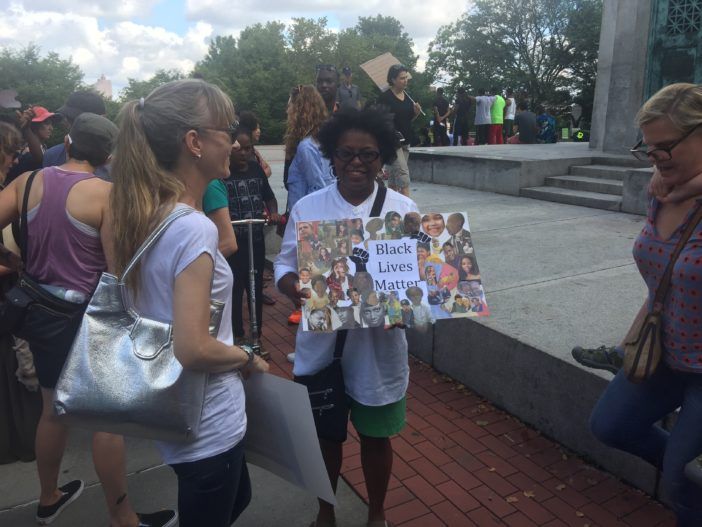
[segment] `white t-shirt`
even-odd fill
[[[475,98],[476,102],[475,125],[480,125],[491,124],[491,107],[495,99],[495,96],[477,96]]]
[[[514,97],[509,97],[511,98],[506,98],[507,105],[506,108],[506,113],[504,119],[507,120],[514,120],[516,111],[516,103]]]
[[[173,294],[176,277],[203,253],[209,254],[215,263],[211,298],[225,303],[217,339],[232,346],[231,302],[233,278],[229,265],[218,249],[218,232],[216,226],[201,212],[196,211],[175,220],[141,260],[140,283],[149,287],[142,287],[135,303],[136,310],[144,316],[165,322],[173,322]],[[156,442],[165,463],[170,464],[194,461],[214,456],[230,449],[242,439],[246,431],[245,397],[241,379],[238,370],[224,373],[209,374],[198,438],[191,443]],[[179,203],[176,208],[188,207]]]
[[[404,329],[387,330],[380,328],[351,329],[346,340],[342,362],[347,394],[358,402],[370,406],[381,406],[399,401],[406,394],[409,378],[407,346]],[[372,195],[364,202],[357,206],[351,205],[339,193],[335,184],[301,198],[292,209],[279,254],[275,262],[275,277],[276,283],[288,272],[298,273],[295,222],[369,217],[378,187],[377,183]],[[305,332],[299,326],[296,338],[294,372],[296,376],[314,374],[332,362],[336,333],[323,333]],[[390,211],[395,211],[403,216],[409,212],[419,212],[416,204],[408,198],[392,190],[388,190],[381,214],[382,218]]]

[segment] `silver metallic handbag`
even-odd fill
[[[198,434],[207,380],[207,373],[183,369],[173,352],[172,325],[140,316],[133,308],[129,300],[126,278],[137,262],[158,239],[173,221],[194,211],[189,208],[180,208],[171,213],[144,242],[126,267],[121,279],[107,273],[103,273],[86,311],[55,390],[54,408],[56,413],[74,425],[95,430],[168,441],[193,441]],[[209,333],[216,337],[221,319],[224,303],[211,301]]]

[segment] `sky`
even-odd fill
[[[352,27],[360,16],[373,16],[380,14],[398,18],[414,41],[415,51],[420,57],[418,68],[423,66],[428,44],[435,36],[440,26],[451,23],[465,11],[470,0],[367,0],[359,3],[346,0],[243,0],[237,2],[216,0],[0,0],[0,47],[23,47],[30,43],[38,44],[44,52],[53,51],[79,65],[85,75],[84,82],[91,85],[103,74],[112,81],[115,96],[128,78],[147,79],[160,69],[178,69],[187,72],[206,54],[210,40],[218,35],[238,35],[241,30],[250,25],[275,20],[287,23],[294,17],[316,18],[327,16],[329,29],[336,30]]]

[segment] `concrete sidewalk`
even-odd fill
[[[245,527],[277,527],[283,525],[290,527],[307,527],[316,515],[317,500],[300,489],[265,471],[249,464],[253,490],[252,502],[236,524]],[[162,464],[159,455],[150,441],[127,439],[127,446],[129,494],[135,509],[142,512],[149,512],[165,508],[177,509],[177,488],[176,477],[170,468]],[[74,431],[63,462],[60,483],[79,478],[85,481],[87,487],[82,496],[65,511],[52,525],[58,527],[78,527],[109,526],[109,521],[103,495],[92,465],[90,450],[90,436],[84,432]],[[0,466],[0,527],[35,527],[36,498],[39,491],[35,463],[17,463]],[[338,493],[339,509],[339,525],[345,527],[356,527],[365,524],[367,507],[345,482],[341,481]]]

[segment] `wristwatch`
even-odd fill
[[[238,346],[243,350],[244,350],[248,357],[248,361],[246,365],[250,364],[253,362],[255,354],[253,350],[250,346],[242,344]]]

